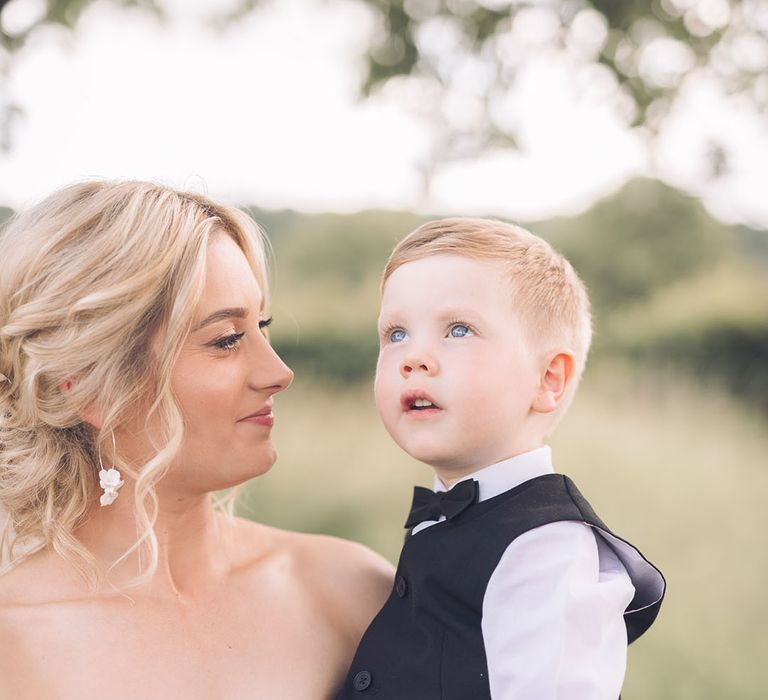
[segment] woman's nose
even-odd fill
[[[433,376],[438,371],[438,364],[436,358],[428,352],[412,352],[402,360],[400,368],[401,377],[406,378],[414,373],[423,373],[429,376]]]
[[[275,356],[278,361],[279,366],[275,376],[275,381],[272,385],[275,389],[275,393],[282,391],[288,388],[292,382],[294,377],[294,373],[282,360],[275,352]]]
[[[282,360],[268,341],[265,339],[263,350],[254,360],[254,372],[251,384],[252,388],[272,394],[285,390],[293,381],[294,373]]]

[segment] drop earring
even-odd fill
[[[100,468],[99,475],[100,480],[99,485],[104,491],[100,498],[100,503],[101,507],[110,505],[115,501],[118,495],[118,491],[124,483],[118,470],[113,467],[104,470],[100,448],[99,444],[98,452]],[[111,433],[113,448],[116,451],[114,432]]]

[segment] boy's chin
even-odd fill
[[[460,470],[466,465],[467,459],[466,455],[447,449],[445,445],[438,446],[421,444],[400,444],[400,447],[411,457],[439,471],[445,471]]]

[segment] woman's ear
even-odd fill
[[[78,412],[82,420],[100,431],[103,424],[103,418],[100,411],[94,406],[89,406],[85,409]],[[70,395],[77,381],[77,378],[70,378],[63,381],[59,384],[60,391],[66,396]]]
[[[574,355],[571,351],[563,350],[552,355],[546,362],[541,374],[538,389],[532,405],[533,410],[540,413],[549,413],[557,409],[565,396],[568,387],[575,373],[575,360]]]

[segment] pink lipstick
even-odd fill
[[[249,423],[268,427],[272,427],[274,423],[274,418],[271,405],[266,407],[239,420],[238,422]]]

